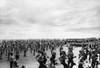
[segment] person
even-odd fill
[[[14,68],[18,68],[18,64],[16,59],[14,59]]]
[[[47,60],[47,56],[45,52],[44,53],[44,64],[46,64]]]
[[[14,64],[14,57],[13,53],[10,53],[10,68],[13,68]]]
[[[54,45],[52,45],[51,48],[51,54],[52,54],[55,48],[54,49]]]
[[[81,58],[78,65],[78,68],[85,68],[83,66],[84,62],[83,58]]]
[[[73,59],[77,57],[75,56],[74,55],[72,51],[70,51],[68,55],[68,66],[69,68],[73,68],[74,65],[76,65],[73,60]],[[70,64],[71,64],[71,65],[70,66]]]
[[[68,68],[68,64],[66,62],[66,58],[67,60],[66,56],[66,52],[64,51],[62,51],[60,55],[60,59],[59,57],[60,62],[63,66],[64,68]]]
[[[19,51],[16,51],[16,56],[15,54],[16,60],[19,60]]]
[[[98,55],[94,52],[93,51],[92,58],[92,63],[91,64],[92,68],[93,68],[97,67],[98,63],[97,59]]]
[[[61,56],[61,53],[63,49],[62,44],[59,50]]]
[[[2,60],[2,57],[3,53],[1,51],[0,53],[0,60]]]
[[[25,47],[24,52],[24,57],[26,57],[26,52],[27,52]]]
[[[2,51],[2,47],[0,47],[0,60],[2,60],[2,53],[3,55]]]
[[[57,64],[55,59],[56,57],[56,53],[54,52],[52,52],[52,55],[50,59],[50,63],[48,68],[55,68],[56,63]]]
[[[7,58],[9,59],[7,59],[9,62],[10,58],[10,55],[11,53],[9,49],[8,50],[8,54]]]
[[[37,68],[47,68],[47,67],[44,63],[45,59],[44,58],[44,53],[42,51],[38,51],[38,56],[37,54],[36,59],[39,63],[39,67]]]

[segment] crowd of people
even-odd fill
[[[32,54],[34,55],[32,56],[36,56],[36,59],[39,64],[38,68],[55,68],[57,64],[58,65],[61,65],[59,64],[63,65],[63,68],[74,68],[72,67],[77,64],[74,62],[74,58],[78,57],[74,55],[73,50],[74,47],[81,47],[81,51],[80,49],[79,54],[78,58],[79,58],[78,68],[86,68],[85,65],[85,64],[89,63],[88,64],[87,68],[98,68],[99,63],[100,59],[100,47],[98,42],[96,41],[98,40],[93,41],[93,39],[91,44],[90,45],[91,40],[90,42],[85,40],[84,42],[84,40],[78,41],[74,39],[74,41],[67,40],[53,39],[54,40],[50,39],[38,39],[36,40],[3,40],[0,44],[0,60],[2,60],[3,55],[6,55],[7,56],[7,60],[8,60],[10,64],[10,68],[19,68],[18,62],[20,57],[20,53],[24,53],[23,56],[23,57],[27,57],[27,53],[28,51]],[[60,57],[58,58],[60,62],[60,63],[57,62],[56,57],[57,56],[55,51],[58,47],[59,49],[59,53]],[[48,56],[46,53],[47,50],[49,50],[51,54],[51,56]],[[64,47],[65,45],[68,49],[68,52],[64,51]],[[51,59],[50,60],[50,62],[51,63],[47,64],[47,58]],[[22,65],[21,68],[25,68],[25,65]],[[66,61],[67,59],[67,63]],[[77,43],[78,42],[80,43]]]

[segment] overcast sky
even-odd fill
[[[0,0],[0,39],[20,39],[25,38],[23,39],[30,38],[65,38],[79,38],[96,37],[100,37],[100,0]]]

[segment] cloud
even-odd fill
[[[86,33],[91,32],[89,33],[94,32],[100,32],[100,27],[90,27],[86,28],[83,27],[79,28],[73,28],[68,30],[70,31],[74,32],[72,31],[77,32],[88,32]]]
[[[95,31],[97,31],[99,35],[100,33],[98,30],[99,30],[100,20],[100,1],[98,0],[65,0],[8,0],[0,0],[0,3],[2,3],[2,5],[0,5],[0,11],[1,9],[0,16],[0,29],[4,32],[5,36],[10,36],[10,34],[15,36],[22,35],[22,37],[25,37],[27,35],[33,34],[33,35],[38,37],[38,35],[43,36],[41,35],[48,34],[47,37],[50,33],[51,35],[51,36],[56,33],[60,33],[65,36],[67,30],[68,31],[67,35],[71,37],[70,31],[68,30],[72,30],[74,32],[80,32],[85,31],[89,34],[88,30]],[[95,34],[94,34],[94,35],[98,36]],[[58,35],[57,37],[59,37]]]
[[[75,19],[77,23],[78,19],[76,18],[81,18],[85,16],[85,18],[88,14],[87,11],[90,10],[90,9],[95,7],[99,5],[98,4],[97,0],[95,1],[91,0],[93,1],[81,1],[77,0],[73,1],[74,0],[68,1],[70,0],[65,1],[67,0],[61,0],[63,1],[59,0],[27,0],[29,1],[25,0],[19,0],[21,1],[17,0],[9,0],[11,1],[7,1],[7,6],[5,10],[5,13],[13,16],[19,20],[19,19],[31,24],[34,23],[32,24],[37,23],[35,24],[39,23],[40,24],[56,25],[60,24],[56,22],[60,21],[58,20],[61,19],[65,22],[62,23],[66,22],[70,22],[71,20],[71,23],[75,21]],[[3,8],[2,10],[4,10]],[[90,5],[92,6],[89,6]],[[86,7],[87,6],[89,7]],[[4,11],[3,12],[4,14]]]

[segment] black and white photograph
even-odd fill
[[[100,0],[0,0],[0,68],[100,68]]]

